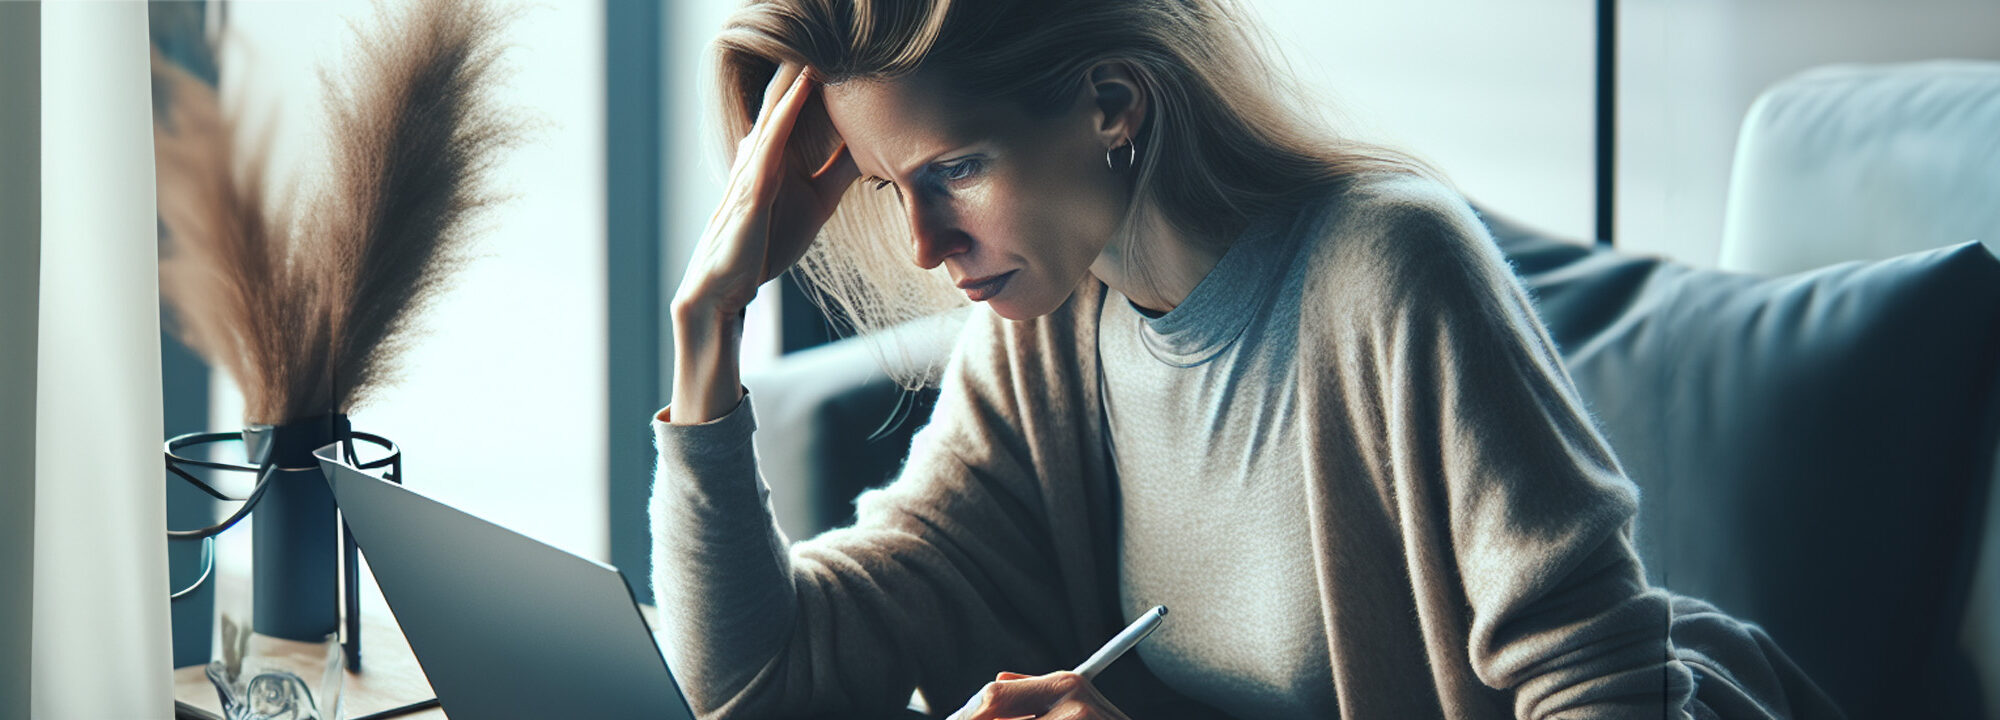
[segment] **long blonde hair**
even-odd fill
[[[1138,158],[1133,203],[1122,225],[1129,231],[1142,202],[1189,237],[1227,241],[1229,231],[1264,213],[1287,208],[1340,187],[1356,176],[1370,171],[1433,172],[1411,157],[1382,147],[1341,138],[1313,123],[1295,86],[1266,61],[1257,31],[1233,0],[753,0],[731,17],[715,44],[725,146],[732,154],[761,108],[763,90],[782,62],[802,63],[820,72],[827,83],[897,78],[921,70],[941,73],[956,93],[969,98],[1011,100],[1038,117],[1065,110],[1089,68],[1104,60],[1127,63],[1148,99],[1149,115],[1134,141]],[[887,193],[850,192],[799,265],[816,300],[828,315],[866,333],[967,303],[942,270],[924,271],[911,262],[906,219]],[[791,150],[803,160],[826,158],[839,141],[822,113],[800,119]],[[908,385],[924,373],[899,372]]]

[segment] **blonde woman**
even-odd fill
[[[1238,10],[1223,0],[756,0],[736,14],[718,40],[723,125],[736,142],[728,186],[674,299],[674,397],[655,423],[661,458],[654,491],[655,585],[670,661],[703,716],[770,717],[832,712],[879,717],[906,705],[913,692],[956,717],[1535,718],[1827,716],[1838,713],[1757,629],[1647,585],[1629,536],[1637,494],[1586,413],[1519,284],[1467,203],[1411,160],[1323,133],[1276,89]],[[978,303],[942,376],[938,405],[895,482],[859,499],[856,525],[792,545],[775,529],[751,448],[755,414],[737,366],[743,310],[761,284],[799,263],[833,309],[872,328],[958,303]],[[1170,622],[1096,682],[1065,671],[1154,604],[1172,607]]]

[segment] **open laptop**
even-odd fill
[[[341,462],[337,444],[315,452],[342,513],[445,712],[455,720],[580,717],[690,720],[694,718],[623,576],[613,567],[573,555],[456,509]]]

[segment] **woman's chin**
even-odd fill
[[[983,302],[996,314],[1011,321],[1023,321],[1035,319],[1053,313],[1068,299],[1068,295],[1054,298],[1029,294],[1023,294],[1017,297],[1004,293],[1000,296]]]
[[[996,314],[1005,319],[1016,321],[1029,320],[1040,316],[1040,314],[1024,311],[1018,304],[1002,300],[994,300],[983,303]]]

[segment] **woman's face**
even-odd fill
[[[1106,166],[1105,151],[1127,134],[1122,116],[1106,120],[1088,87],[1080,89],[1075,102],[1053,118],[1036,118],[1014,103],[1001,101],[968,102],[945,92],[940,78],[922,72],[893,80],[852,81],[823,88],[826,111],[864,177],[855,192],[895,193],[912,231],[914,262],[928,270],[942,264],[971,300],[987,302],[1000,316],[1019,321],[1051,313],[1066,300],[1108,244],[1131,198],[1130,174],[1113,172]]]

